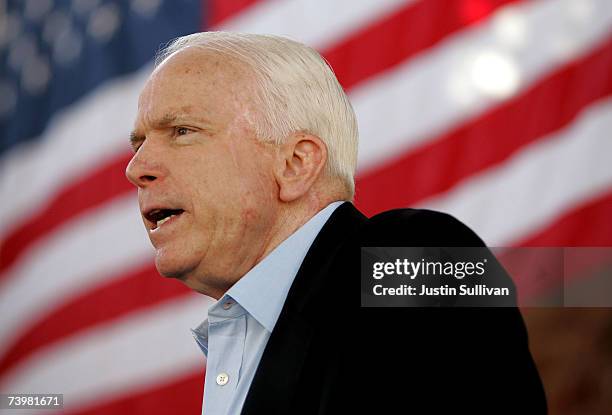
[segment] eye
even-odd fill
[[[129,143],[130,141],[130,145],[134,153],[136,153],[140,147],[141,147],[144,141],[144,138],[140,137],[130,136]]]
[[[192,130],[189,129],[185,127],[176,127],[175,130],[175,134],[181,136],[181,135],[185,135],[192,131]]]

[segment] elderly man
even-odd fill
[[[272,36],[211,32],[195,34],[174,40],[158,57],[157,65],[140,96],[137,119],[131,140],[135,154],[127,169],[128,179],[137,186],[142,217],[155,250],[156,267],[163,276],[177,278],[194,290],[217,299],[204,322],[192,332],[207,358],[203,414],[339,414],[356,404],[362,413],[382,413],[394,407],[467,410],[494,413],[511,409],[532,413],[546,411],[542,387],[529,352],[524,324],[516,308],[477,309],[359,308],[359,246],[482,246],[482,241],[463,225],[447,215],[409,209],[385,213],[369,220],[352,206],[357,151],[357,125],[351,105],[328,65],[314,50],[296,42]]]

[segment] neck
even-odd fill
[[[276,207],[277,211],[276,219],[273,225],[265,235],[261,235],[260,241],[263,241],[259,253],[249,261],[248,267],[243,269],[247,271],[259,263],[273,251],[278,246],[319,212],[331,203],[335,201],[345,200],[342,195],[334,193],[322,193],[311,192],[308,196],[289,202],[283,202]],[[221,297],[235,282],[243,276],[245,272],[240,277],[225,279],[224,284],[216,286],[207,285],[206,287],[191,288],[217,299]]]
[[[321,197],[317,195],[307,198],[308,199],[285,203],[280,210],[279,219],[271,231],[269,241],[258,257],[257,264],[262,260],[279,245],[306,223],[319,212],[331,203],[337,200],[342,200],[329,197]]]

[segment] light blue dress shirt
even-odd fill
[[[277,247],[237,282],[214,304],[208,309],[208,318],[196,328],[192,332],[197,343],[207,357],[207,363],[202,414],[212,415],[239,414],[241,410],[267,342],[280,314],[292,283],[313,241],[336,208],[344,202],[332,203],[318,213]]]

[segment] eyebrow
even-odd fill
[[[129,135],[129,140],[130,146],[134,149],[135,149],[137,144],[144,140],[144,136],[143,136],[139,134],[134,131],[132,131]]]
[[[153,123],[155,126],[160,127],[165,127],[177,121],[183,121],[188,120],[191,118],[190,117],[183,114],[169,113],[167,114],[166,114],[157,121]]]
[[[208,120],[190,115],[182,113],[167,113],[158,120],[157,120],[152,123],[155,128],[164,128],[178,122],[180,123],[185,122],[194,121],[206,125],[204,129],[213,131],[212,124]],[[138,144],[145,140],[145,136],[139,133],[135,130],[129,134],[129,142],[134,150]]]
[[[152,123],[155,128],[162,128],[167,127],[178,120],[179,121],[187,120],[189,118],[183,114],[168,113],[162,117],[158,120]],[[144,135],[137,132],[137,130],[135,130],[130,133],[129,141],[132,148],[136,148],[136,145],[145,139]]]
[[[188,113],[178,112],[176,113],[167,113],[158,120],[152,123],[154,126],[165,127],[174,123],[191,122],[196,122],[208,126],[212,126],[211,122],[208,119],[190,114]]]

